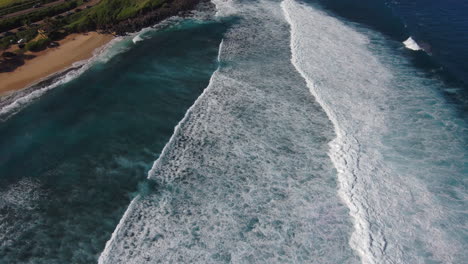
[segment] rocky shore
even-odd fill
[[[117,34],[118,35],[124,35],[129,32],[135,32],[140,30],[145,27],[151,26],[163,20],[172,16],[179,15],[184,16],[185,13],[194,9],[199,3],[204,2],[209,2],[209,0],[173,0],[172,2],[168,3],[162,7],[154,10],[149,10],[134,18],[119,22],[115,24],[106,26],[98,29]]]

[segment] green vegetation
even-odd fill
[[[25,4],[23,3],[28,2],[31,0],[0,0],[0,9],[11,7],[11,6]]]
[[[16,34],[18,40],[19,39],[23,39],[27,42],[33,39],[37,36],[38,30],[37,32],[37,27],[35,28],[29,28],[23,31],[21,31]]]
[[[34,52],[39,51],[44,49],[48,47],[46,46],[52,41],[48,38],[41,38],[41,39],[34,41],[29,42],[25,47],[27,49],[25,50],[36,51]]]
[[[90,9],[86,9],[79,13],[72,16],[67,27],[68,30],[75,31],[82,31],[91,30],[97,28],[102,28],[110,24],[125,20],[125,19],[132,18],[140,14],[153,9],[160,7],[169,0],[102,0],[99,4]]]
[[[5,37],[1,39],[0,40],[0,49],[7,49],[11,44],[12,43],[16,43],[18,39],[15,34],[11,36]]]
[[[0,15],[4,15],[16,12],[30,8],[39,3],[44,4],[51,2],[58,1],[56,0],[39,0],[41,1],[35,0],[0,0]]]
[[[39,10],[31,13],[18,16],[10,18],[0,20],[0,32],[6,31],[15,28],[22,26],[26,24],[38,21],[43,19],[49,17],[62,13],[74,8],[84,2],[81,0],[74,0],[76,1],[71,1],[60,4],[50,7]]]
[[[64,13],[77,7],[87,5],[83,0],[71,0],[49,7],[42,8],[30,13],[10,18],[0,19],[0,32],[2,32],[24,26],[23,30],[19,31],[14,36],[5,36],[0,39],[0,49],[5,49],[22,38],[26,43],[26,49],[36,51],[46,47],[50,40],[57,40],[70,33],[75,32],[84,32],[98,29],[107,30],[112,29],[114,25],[162,7],[167,7],[173,0],[102,0],[95,6],[71,12],[67,16]],[[0,0],[0,4],[4,6],[16,4],[29,4],[32,0]],[[43,34],[48,37],[48,41],[36,40],[39,28]],[[30,24],[41,20],[40,25]],[[55,0],[41,0],[44,1],[57,1]]]
[[[19,32],[15,35],[13,35],[0,39],[0,49],[7,49],[12,43],[16,43],[21,39],[23,39],[23,43],[25,43],[29,42],[37,37],[38,33],[37,28],[29,28],[29,29]]]
[[[63,20],[67,24],[66,29],[72,31],[85,31],[103,27],[110,24],[132,18],[142,13],[160,7],[169,0],[102,0],[99,4],[89,9],[85,9]],[[51,17],[65,12],[83,4],[83,0],[73,0],[50,7],[41,9],[31,13],[0,20],[0,32],[8,30],[41,20],[47,17]],[[14,0],[0,0],[1,1],[16,1]],[[23,0],[15,0],[21,2]]]

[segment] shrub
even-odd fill
[[[74,0],[76,1],[66,2],[62,3],[55,6],[50,7],[39,10],[31,13],[9,18],[4,19],[0,20],[0,32],[9,30],[23,25],[25,21],[34,22],[41,20],[47,17],[53,16],[64,12],[74,8],[83,2],[80,0]]]
[[[44,38],[36,41],[32,41],[25,45],[27,50],[36,52],[39,51],[44,50],[51,41],[49,38]]]
[[[21,31],[16,34],[18,39],[24,39],[25,41],[29,41],[33,39],[37,36],[37,29],[28,29],[24,31]]]
[[[14,44],[18,40],[16,36],[17,35],[11,35],[13,36],[8,36],[1,39],[0,40],[0,49],[7,49],[13,41]]]
[[[51,32],[48,34],[48,38],[52,41],[56,41],[64,38],[67,34],[66,32],[62,30],[62,32],[60,29],[59,31],[55,31]]]
[[[135,17],[139,14],[160,7],[169,0],[103,0],[91,9],[86,9],[79,13],[72,16],[68,20],[69,25],[65,27],[71,31],[86,31],[98,28],[102,29],[111,26],[120,21]]]

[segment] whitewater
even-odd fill
[[[374,31],[342,20],[316,6],[295,0],[275,1],[216,1],[219,18],[234,17],[236,22],[225,35],[219,50],[219,68],[213,75],[208,86],[175,129],[174,133],[148,175],[149,180],[155,182],[155,191],[138,196],[132,201],[100,257],[99,263],[189,262],[204,263],[232,262],[237,263],[304,263],[462,263],[468,257],[465,249],[467,245],[466,138],[466,122],[443,97],[444,84],[427,76],[413,66],[402,54],[405,47]]]

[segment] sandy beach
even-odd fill
[[[25,64],[19,67],[12,72],[6,72],[0,73],[0,95],[4,95],[17,90],[25,88],[54,73],[61,71],[69,67],[75,62],[92,57],[94,50],[109,42],[113,37],[112,35],[102,34],[95,32],[90,32],[85,34],[71,34],[59,42],[61,46],[54,48],[49,48],[40,52],[30,52],[26,53],[37,57],[25,61]]]

